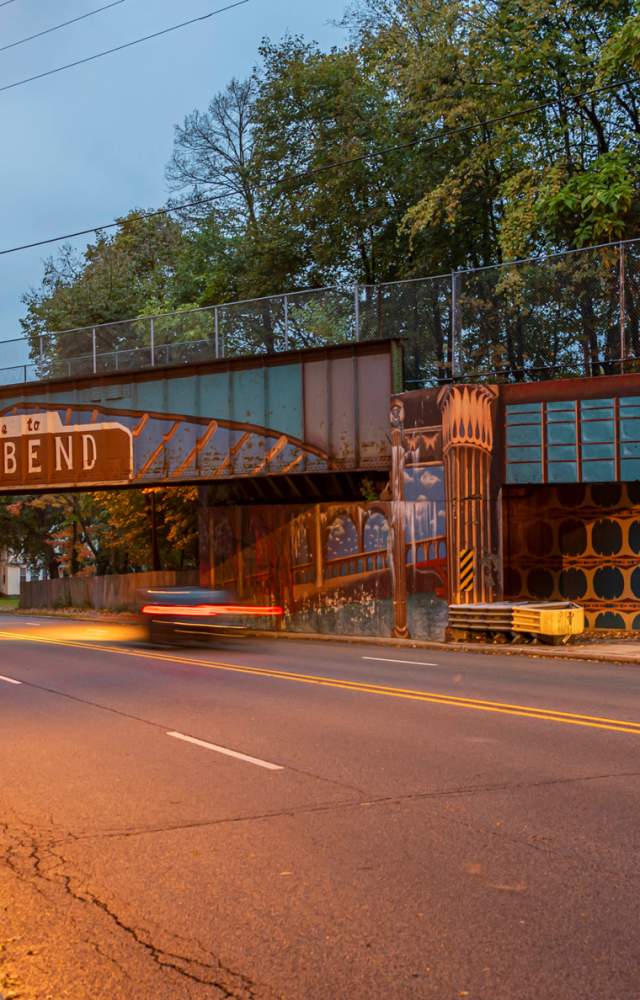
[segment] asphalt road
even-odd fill
[[[147,650],[130,629],[2,616],[0,628],[0,995],[43,1000],[171,1000],[215,998],[514,1000],[636,1000],[640,995],[640,673],[638,667],[280,640],[247,640],[212,649]]]

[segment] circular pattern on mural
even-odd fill
[[[593,485],[591,488],[591,496],[594,504],[601,507],[607,507],[616,505],[620,502],[622,494],[622,488],[619,484],[613,483]]]
[[[614,567],[602,567],[594,573],[594,589],[597,596],[609,600],[620,597],[624,590],[624,577],[621,571]]]
[[[508,543],[511,556],[525,552],[525,525],[518,522],[514,522],[510,525]]]
[[[609,556],[618,553],[622,546],[623,539],[621,526],[617,522],[607,518],[598,521],[594,524],[592,532],[592,542],[594,550],[596,554]]]
[[[640,598],[640,567],[635,569],[631,575],[631,588],[634,596]]]
[[[549,498],[547,488],[538,485],[533,487],[529,496],[528,501],[529,505],[534,508],[545,508],[548,506]]]
[[[629,501],[632,504],[640,504],[640,481],[634,481],[626,484],[626,489]]]
[[[505,594],[515,596],[519,595],[521,592],[521,586],[522,586],[520,573],[515,569],[511,567],[507,567],[504,576],[504,584]]]
[[[561,572],[559,580],[559,587],[561,595],[566,598],[573,600],[581,598],[585,595],[587,588],[587,582],[585,574],[582,570],[574,569],[569,569]]]
[[[526,533],[527,549],[529,553],[538,556],[546,555],[550,552],[553,546],[553,530],[550,524],[546,522],[541,521],[539,522],[534,522],[527,527]]]
[[[583,504],[585,500],[586,490],[584,486],[577,484],[562,484],[556,486],[556,494],[560,506],[573,509]]]
[[[568,519],[561,522],[559,529],[559,542],[560,550],[563,555],[580,555],[584,553],[587,545],[587,538],[586,527],[584,523],[578,520],[572,519]]]
[[[534,597],[543,598],[549,598],[553,592],[553,577],[551,573],[545,570],[539,569],[534,569],[529,572],[527,579],[528,590]]]
[[[633,521],[629,528],[629,545],[633,552],[640,555],[640,521]]]
[[[624,629],[625,625],[623,617],[619,614],[608,611],[597,615],[595,622],[595,629]]]

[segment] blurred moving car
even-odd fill
[[[283,608],[276,606],[262,606],[239,602],[231,591],[189,587],[170,587],[139,591],[140,613],[146,628],[148,642],[156,644],[191,644],[195,641],[207,641],[214,637],[237,636],[246,633],[250,626],[256,627],[261,619],[271,619],[283,615]]]

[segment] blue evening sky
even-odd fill
[[[164,171],[172,149],[173,126],[195,107],[204,108],[211,97],[233,76],[244,77],[256,62],[258,45],[264,36],[277,39],[287,32],[301,34],[326,48],[345,41],[344,31],[332,23],[341,19],[347,0],[252,0],[246,5],[160,38],[59,74],[0,93],[3,143],[0,158],[0,249],[108,222],[133,207],[152,208],[163,204],[168,194]],[[0,87],[224,6],[228,0],[125,0],[121,4],[77,24],[0,53]],[[0,8],[0,47],[104,5],[110,0],[15,0]],[[40,283],[43,260],[56,246],[0,256],[0,341],[19,336],[18,318],[24,312],[20,299],[26,288]],[[3,347],[0,368],[23,361],[23,346]],[[73,241],[81,248],[87,239]]]

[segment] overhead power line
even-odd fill
[[[180,23],[159,31],[95,54],[74,61],[59,67],[1,86],[0,92],[4,92],[90,62],[129,48],[142,43],[168,34],[198,22],[202,22],[214,16],[249,2],[249,0],[237,0],[235,2],[206,14]],[[13,2],[13,0],[5,0],[5,2]]]
[[[41,31],[16,41],[0,47],[0,53],[21,45],[81,21],[125,2],[125,0],[113,0],[113,2],[94,10]],[[13,3],[13,0],[8,1]]]
[[[357,155],[337,160],[333,160],[321,166],[311,168],[281,179],[275,183],[282,185],[303,182],[318,174],[397,151],[401,151],[423,143],[427,144],[454,136],[483,128],[503,121],[525,116],[555,103],[555,100],[548,100],[519,110],[457,128],[442,131],[435,135],[425,137],[421,136],[403,143],[382,147]],[[112,221],[105,224],[0,250],[0,256],[48,245],[83,236],[90,235],[120,226],[122,221]],[[175,205],[171,205],[152,211],[139,213],[139,218],[143,220],[168,215],[193,208],[197,208],[223,200],[227,196],[219,194]],[[634,81],[629,78],[616,83],[578,93],[566,94],[566,99],[575,100],[616,89]]]
[[[10,4],[11,3],[15,2],[15,0],[4,0],[4,2],[0,3],[0,8],[4,7]]]

